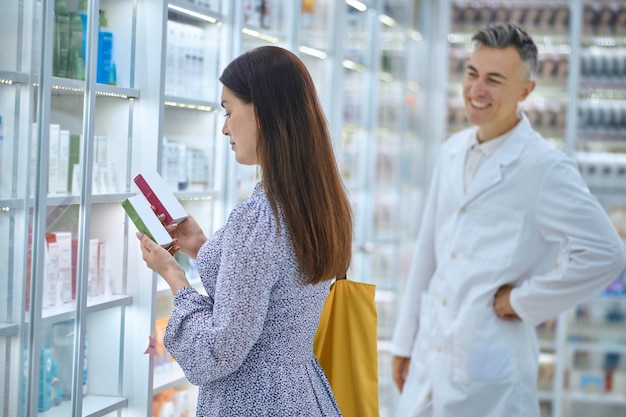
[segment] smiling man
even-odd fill
[[[518,124],[520,118],[517,111],[518,103],[526,99],[535,87],[535,82],[530,77],[536,66],[536,48],[530,48],[530,44],[524,49],[519,50],[513,45],[501,48],[490,47],[479,43],[469,61],[463,85],[463,94],[467,117],[471,124],[478,126],[478,142],[482,143],[493,139],[509,131]],[[521,53],[527,55],[528,61],[524,62]],[[496,38],[489,41],[497,42]]]
[[[532,127],[518,106],[535,88],[534,74],[537,64],[537,47],[526,32],[513,24],[493,24],[474,34],[475,49],[467,64],[463,92],[467,118],[474,126],[456,134],[443,143],[428,195],[412,265],[392,341],[394,381],[401,393],[396,413],[397,417],[539,417],[537,389],[538,352],[535,326],[597,294],[621,273],[626,264],[626,257],[622,243],[604,211],[585,185],[574,162],[562,152],[550,146]]]

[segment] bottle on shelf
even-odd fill
[[[108,23],[105,10],[99,10],[99,19],[98,50],[97,81],[97,83],[104,84],[111,84],[115,85],[116,81],[116,74],[113,74],[114,70],[112,53],[113,49],[113,33],[108,30]]]
[[[69,43],[68,54],[67,77],[73,79],[84,80],[85,76],[84,70],[85,66],[84,57],[82,49],[83,37],[83,26],[80,14],[76,12],[69,12]]]
[[[54,39],[53,66],[53,76],[66,78],[67,76],[69,49],[70,35],[70,16],[68,10],[66,0],[56,0],[54,10],[55,10]]]

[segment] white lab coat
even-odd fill
[[[464,163],[469,139],[476,134],[476,127],[459,132],[442,144],[440,157],[434,173],[415,250],[412,267],[391,345],[393,354],[412,357],[407,381],[397,407],[396,417],[538,417],[537,379],[538,353],[535,326],[597,294],[620,274],[626,264],[623,244],[602,208],[586,187],[574,162],[562,152],[553,148],[534,131],[524,115],[502,147],[478,169],[468,189],[464,190]],[[498,318],[493,308],[494,294],[499,287],[508,283],[514,284],[510,302],[522,321],[505,321]]]

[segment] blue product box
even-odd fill
[[[48,347],[41,348],[40,357],[39,382],[38,411],[46,411],[51,407],[52,375],[52,350]]]
[[[98,37],[98,53],[97,76],[97,83],[104,84],[109,84],[112,60],[113,36],[112,32],[100,30]]]

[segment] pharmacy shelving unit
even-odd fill
[[[448,45],[447,61],[439,68],[445,75],[447,119],[443,122],[427,120],[432,126],[427,128],[446,132],[446,136],[467,126],[461,95],[461,86],[465,61],[471,50],[471,36],[477,28],[491,21],[506,20],[521,24],[533,37],[540,51],[536,90],[524,104],[524,110],[536,129],[551,143],[576,159],[589,188],[608,211],[618,230],[624,235],[624,208],[626,204],[626,144],[624,137],[626,122],[626,88],[625,27],[626,11],[623,2],[566,0],[550,2],[530,1],[490,1],[454,0],[440,6],[447,9],[447,30],[443,36]],[[601,295],[539,326],[540,366],[538,384],[542,416],[606,416],[623,415],[626,410],[626,390],[624,386],[625,360],[624,315],[626,308],[623,275]],[[441,77],[435,76],[431,84],[442,83]]]
[[[118,36],[114,58],[118,64],[117,85],[96,84],[98,28],[89,17],[98,15],[94,3],[84,12],[89,22],[84,31],[87,59],[82,61],[86,72],[76,80],[59,74],[56,40],[64,45],[66,66],[69,50],[81,55],[80,42],[69,47],[69,4],[62,7],[51,2],[30,2],[26,4],[3,4],[3,16],[11,16],[11,23],[3,29],[2,46],[6,51],[4,82],[8,88],[2,91],[3,110],[8,119],[2,167],[3,223],[6,227],[9,251],[3,262],[8,288],[3,318],[13,330],[2,338],[6,359],[3,363],[3,409],[5,414],[19,416],[50,415],[101,415],[128,406],[127,388],[121,382],[124,363],[128,363],[123,349],[131,342],[125,336],[126,316],[134,311],[133,295],[126,282],[132,269],[128,260],[132,251],[126,245],[127,223],[118,203],[128,195],[127,174],[130,165],[134,106],[140,95],[132,80],[132,29],[135,22],[132,6],[119,2],[102,2],[100,6],[109,10]],[[82,28],[71,28],[82,38]],[[78,12],[78,4],[72,4],[73,10]],[[95,156],[98,143],[99,159]]]
[[[206,96],[192,97],[179,91],[166,91],[166,77],[167,23],[171,14],[187,5],[165,2],[108,0],[84,2],[58,1],[4,2],[0,9],[7,21],[1,29],[0,104],[3,131],[0,183],[0,227],[9,242],[0,249],[2,298],[0,314],[0,344],[3,357],[0,404],[5,416],[143,416],[151,414],[154,393],[185,382],[180,377],[154,376],[154,357],[144,353],[154,332],[157,311],[164,303],[159,299],[158,278],[143,265],[134,231],[119,203],[137,192],[131,179],[142,170],[162,169],[164,138],[180,141],[190,154],[207,156],[200,174],[177,192],[186,207],[210,231],[220,215],[224,188],[222,147],[216,140],[217,125],[215,86],[206,85]],[[226,9],[190,4],[190,20],[212,37],[219,27]],[[203,69],[215,75],[224,59],[220,50]],[[198,25],[201,8],[209,9],[204,16],[218,19]],[[72,62],[72,73],[61,63]],[[185,120],[185,126],[177,125],[176,120]]]
[[[577,37],[572,36],[572,49],[568,87],[570,102],[566,127],[565,150],[577,160],[581,171],[591,191],[608,212],[622,238],[626,240],[626,142],[625,137],[626,125],[626,6],[623,2],[609,1],[573,1],[571,5],[571,33],[582,34]],[[626,414],[626,277],[623,272],[603,293],[559,317],[557,326],[559,355],[557,356],[555,382],[563,381],[555,391],[561,394],[562,400],[554,404],[555,416],[569,415],[575,417],[587,415],[616,416]]]
[[[232,48],[234,57],[259,46],[272,45],[288,49],[295,52],[295,34],[300,14],[300,6],[297,1],[279,0],[235,0],[233,14],[233,41]],[[256,166],[246,166],[235,163],[231,172],[235,179],[231,186],[235,192],[231,206],[249,197],[255,185],[260,179],[260,172]]]
[[[138,192],[132,178],[143,170],[159,170],[188,210],[209,233],[217,229],[235,203],[248,196],[258,174],[238,167],[221,132],[220,88],[216,78],[232,57],[258,45],[275,44],[298,52],[312,73],[330,125],[339,163],[353,203],[355,218],[355,254],[351,278],[376,284],[380,329],[380,400],[382,417],[391,414],[396,391],[390,380],[388,340],[395,313],[396,295],[402,288],[417,226],[420,197],[427,175],[429,144],[418,107],[426,109],[425,94],[431,88],[414,68],[430,53],[417,26],[430,28],[427,8],[410,1],[263,1],[107,0],[35,1],[0,5],[1,16],[8,17],[0,30],[0,106],[2,141],[0,180],[0,229],[10,244],[0,246],[0,295],[0,342],[2,358],[1,407],[10,416],[146,416],[159,409],[171,411],[170,399],[194,404],[194,391],[174,364],[164,368],[158,358],[144,353],[172,308],[172,295],[143,263],[132,226],[119,203]],[[75,285],[54,288],[49,278],[67,273],[67,256],[59,267],[60,253],[70,256]],[[104,79],[100,63],[107,61],[107,40],[112,38],[110,60],[115,66]],[[192,262],[179,256],[195,286],[201,287]],[[57,146],[56,131],[70,135],[66,150]],[[59,63],[65,49],[73,72],[62,72]],[[71,34],[86,44],[65,42]],[[44,398],[52,390],[61,394]]]
[[[0,247],[0,288],[0,354],[2,358],[0,385],[0,407],[6,415],[18,415],[24,408],[25,397],[22,388],[26,383],[23,364],[27,362],[33,335],[28,324],[30,319],[25,310],[25,293],[27,289],[29,227],[33,218],[33,191],[29,187],[34,175],[29,170],[21,171],[30,159],[31,115],[36,105],[31,75],[32,67],[32,45],[36,40],[30,35],[38,29],[38,23],[33,17],[34,10],[30,8],[19,9],[16,5],[3,4],[0,9],[7,22],[0,30],[3,53],[0,63],[0,113],[2,120],[0,151],[0,229],[5,241]]]
[[[378,359],[380,416],[392,415],[398,393],[391,379],[391,357],[389,343],[395,318],[398,295],[405,281],[418,225],[418,210],[423,184],[421,180],[425,158],[423,142],[417,128],[419,118],[420,82],[412,69],[423,39],[420,30],[422,8],[414,2],[399,0],[395,1],[303,1],[293,46],[311,72],[328,119],[340,170],[351,200],[355,227],[352,265],[349,274],[352,279],[375,284],[378,315],[379,357]]]
[[[232,3],[224,1],[191,2],[184,1],[168,1],[163,40],[164,49],[164,77],[161,113],[163,126],[159,144],[158,170],[187,211],[194,216],[207,234],[211,234],[223,223],[225,216],[226,185],[229,161],[225,156],[227,141],[221,133],[223,111],[220,104],[220,88],[218,78],[224,66],[229,60],[232,41]],[[171,292],[163,280],[159,278],[156,289],[156,301],[153,312],[154,334],[157,339],[154,367],[152,413],[156,416],[174,411],[174,415],[194,415],[197,389],[189,384],[180,368],[168,355],[162,344],[164,329],[173,307],[173,298]],[[177,258],[186,271],[192,285],[202,292],[202,285],[193,261],[182,254],[176,254]],[[187,404],[182,409],[180,403]]]
[[[421,35],[414,27],[420,10],[413,2],[403,0],[391,1],[355,1],[305,0],[298,2],[279,0],[264,2],[243,0],[234,2],[234,50],[242,52],[260,45],[278,45],[289,49],[300,56],[311,73],[328,120],[340,170],[351,199],[355,225],[355,237],[352,268],[349,273],[352,279],[376,284],[379,316],[380,353],[379,358],[381,416],[391,415],[397,392],[391,381],[388,342],[395,315],[396,294],[407,272],[412,246],[416,233],[422,170],[424,160],[423,145],[417,133],[419,86],[411,67],[415,62],[410,60],[420,45]],[[236,166],[236,199],[245,198],[258,178],[256,169]],[[263,3],[260,9],[253,6]]]
[[[420,85],[412,68],[412,59],[422,39],[420,32],[416,29],[418,10],[413,2],[401,1],[371,1],[367,2],[347,2],[339,11],[341,33],[335,35],[344,39],[338,76],[344,91],[340,108],[332,112],[340,118],[341,140],[338,144],[339,165],[351,199],[355,222],[355,236],[352,268],[349,272],[353,279],[376,284],[376,299],[378,315],[379,361],[379,399],[381,416],[392,415],[398,393],[391,379],[391,357],[389,345],[399,299],[398,295],[408,272],[409,263],[417,230],[421,191],[418,168],[424,160],[422,144],[416,128]]]

